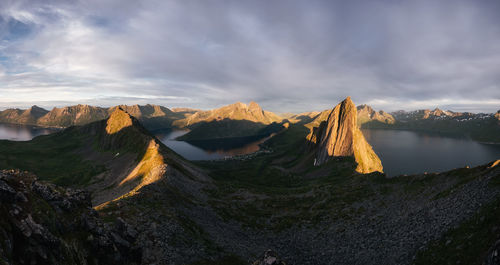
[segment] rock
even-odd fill
[[[320,123],[319,127],[314,127],[307,138],[310,142],[315,154],[315,165],[321,165],[335,157],[344,157],[348,156],[353,157],[357,163],[356,171],[360,173],[370,173],[376,171],[383,172],[382,163],[371,147],[367,142],[357,124],[357,110],[352,100],[348,97],[334,108],[328,116],[327,120]]]
[[[22,192],[18,191],[17,193],[16,191],[15,199],[16,201],[21,202],[26,202],[29,200],[26,197]]]
[[[117,220],[120,224],[117,229],[113,225],[105,224],[99,217],[96,211],[91,208],[90,199],[88,193],[77,190],[67,189],[50,184],[36,181],[36,177],[28,172],[15,171],[0,171],[0,264],[53,264],[57,265],[68,264],[138,264],[141,259],[142,249],[132,248],[138,233],[122,220]],[[77,240],[80,236],[83,240]]]
[[[15,199],[16,191],[5,182],[6,181],[0,180],[0,201],[7,202],[13,202]]]
[[[275,252],[271,250],[266,250],[263,256],[263,257],[256,261],[251,264],[254,265],[286,265],[286,263],[278,258],[276,252]]]

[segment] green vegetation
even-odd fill
[[[49,135],[36,137],[32,141],[22,142],[17,142],[0,140],[0,168],[9,169],[19,168],[18,169],[30,171],[38,175],[41,180],[49,180],[59,185],[65,186],[72,185],[84,185],[89,183],[92,177],[104,171],[106,167],[84,159],[78,154],[74,152],[84,146],[83,136],[73,132],[60,132]]]
[[[234,219],[250,227],[265,228],[270,228],[277,231],[305,223],[318,222],[325,219],[349,218],[349,215],[360,210],[350,208],[353,202],[364,200],[376,193],[367,180],[373,176],[361,175],[354,173],[355,162],[352,158],[339,159],[331,162],[322,167],[314,167],[313,162],[307,155],[304,139],[308,131],[305,127],[298,125],[292,125],[289,129],[284,131],[265,143],[265,148],[275,150],[273,153],[264,155],[245,161],[225,161],[197,162],[198,165],[208,169],[218,188],[209,191],[213,198],[210,202],[222,217],[228,219]]]

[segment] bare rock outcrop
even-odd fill
[[[357,112],[356,107],[349,96],[334,108],[329,114],[326,121],[321,122],[319,126],[313,128],[307,138],[310,142],[315,153],[315,165],[320,165],[325,163],[333,157],[343,157],[350,156],[354,158],[357,163],[356,171],[360,173],[369,173],[377,171],[382,172],[383,168],[380,160],[371,147],[365,139],[357,124]]]

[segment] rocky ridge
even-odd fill
[[[318,127],[313,128],[307,138],[314,152],[315,165],[321,165],[325,163],[333,157],[346,157],[353,156],[357,164],[356,171],[363,173],[370,173],[376,171],[382,172],[382,165],[380,160],[371,147],[366,141],[362,133],[358,127],[357,120],[357,110],[352,100],[348,97],[334,108],[329,114],[327,120],[320,123]]]

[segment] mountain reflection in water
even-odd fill
[[[259,145],[274,135],[274,134],[267,136],[261,136],[243,137],[223,139],[189,141],[178,141],[174,139],[187,133],[189,131],[181,130],[166,130],[164,131],[155,132],[156,137],[166,145],[179,154],[189,160],[205,160],[222,159],[228,157],[253,153],[260,149]]]

